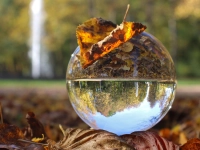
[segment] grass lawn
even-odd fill
[[[196,85],[200,86],[200,79],[178,79],[177,82],[179,86],[198,86]]]
[[[41,87],[42,88],[46,88],[50,87],[50,88],[54,87],[57,88],[62,87],[60,88],[64,87],[65,89],[66,85],[66,81],[64,80],[34,80],[18,79],[9,79],[11,80],[7,79],[3,80],[4,79],[0,79],[0,88],[14,88],[18,87],[31,88]]]
[[[51,88],[65,88],[66,84],[65,85],[66,81],[64,79],[62,80],[34,80],[18,79],[0,79],[0,88],[14,88],[18,87],[31,88],[38,88],[36,87],[46,88],[50,87]],[[178,85],[181,86],[194,86],[199,85],[200,87],[200,79],[178,79]]]

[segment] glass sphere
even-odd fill
[[[126,134],[136,131],[143,131],[152,127],[160,121],[166,114],[172,105],[175,95],[176,84],[175,69],[172,59],[165,47],[154,37],[148,33],[144,32],[134,37],[119,47],[107,54],[85,69],[82,68],[79,58],[80,47],[78,47],[71,56],[68,66],[66,76],[67,89],[70,101],[74,109],[81,119],[91,127],[95,129],[101,129],[109,131],[119,135]]]

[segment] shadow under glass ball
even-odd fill
[[[146,130],[152,127],[156,124],[163,118],[170,108],[173,102],[175,95],[176,84],[175,69],[172,59],[165,47],[154,37],[148,33],[144,32],[132,38],[121,46],[112,51],[85,69],[82,68],[79,58],[79,46],[74,52],[69,62],[66,75],[67,83],[67,89],[71,104],[76,112],[84,122],[94,129],[103,129],[115,133],[119,135],[126,134],[136,131],[141,131]]]

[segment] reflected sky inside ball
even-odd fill
[[[66,76],[67,82],[67,89],[72,106],[81,119],[91,127],[95,129],[103,129],[115,133],[119,135],[124,134],[129,134],[135,131],[142,131],[147,130],[155,125],[164,117],[171,107],[175,96],[176,84],[176,79],[174,63],[169,53],[159,40],[149,33],[144,32],[132,38],[129,41],[101,58],[86,68],[82,67],[81,62],[80,47],[77,48],[72,55],[68,65]]]
[[[171,107],[170,101],[166,101],[165,103],[162,103],[162,101],[157,101],[155,105],[152,107],[148,99],[149,97],[149,86],[148,85],[147,89],[146,96],[137,109],[133,107],[134,108],[127,108],[122,111],[117,112],[113,115],[108,117],[109,116],[105,116],[99,112],[97,112],[94,114],[86,114],[83,112],[78,111],[74,108],[79,116],[89,125],[93,128],[97,129],[101,129],[109,131],[119,135],[125,134],[129,134],[134,131],[138,131],[145,130],[149,129],[162,119]],[[164,97],[170,97],[170,95],[175,91],[170,87],[165,89],[165,93]],[[163,106],[170,106],[165,108],[164,109],[163,111]]]

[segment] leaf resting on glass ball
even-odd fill
[[[103,20],[102,18],[92,18],[81,25],[77,27],[76,33],[77,37],[77,40],[80,47],[80,54],[79,58],[81,62],[83,68],[86,68],[100,58],[101,58],[113,50],[121,45],[126,42],[134,36],[139,34],[145,30],[146,26],[142,25],[141,23],[127,22],[126,21],[122,22],[119,26],[117,26],[113,23],[110,21]]]

